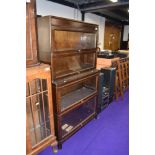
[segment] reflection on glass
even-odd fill
[[[33,81],[29,82],[29,91],[31,94],[32,95],[36,93],[39,93],[41,90],[41,85],[40,81],[41,83],[40,79],[34,79],[36,80],[31,80]]]
[[[61,90],[61,101],[60,99],[61,111],[62,111],[75,104],[79,102],[79,100],[81,100],[90,96],[94,93],[96,92],[96,77],[91,77],[93,78],[90,78],[84,81],[82,81],[79,83],[69,86],[63,87]]]
[[[43,79],[42,78],[42,83],[43,91],[47,90],[47,80]]]
[[[49,136],[51,131],[50,130],[49,110],[48,103],[48,98],[47,91],[41,92],[44,90],[47,90],[47,81],[45,80],[44,79],[41,87],[41,80],[39,79],[35,80],[34,80],[30,83],[29,84],[29,89],[34,91],[30,91],[30,95],[26,97],[26,106],[28,123],[30,135],[32,147],[33,146],[37,144],[44,139]],[[43,86],[43,90],[41,90],[41,89]]]
[[[75,32],[71,31],[64,31],[56,30],[54,31],[55,39],[55,49],[56,51],[71,50],[85,49],[96,48],[96,34],[92,33]]]
[[[96,48],[96,34],[90,33],[83,33],[83,35],[81,39],[82,39],[82,49],[87,49]]]
[[[62,126],[61,127],[62,131],[62,135],[63,137],[73,130],[84,121],[93,114],[95,113],[95,108],[96,98],[92,98],[94,99],[90,99],[86,104],[84,104],[76,109],[75,109],[68,113],[62,116],[61,122]]]
[[[59,58],[57,57],[53,58],[53,65],[54,63],[53,68],[54,72],[52,73],[56,73],[54,75],[55,78],[59,78],[61,77],[70,75],[75,73],[76,72],[88,69],[95,67],[95,53],[82,53],[84,54],[69,55],[63,56],[59,56]]]

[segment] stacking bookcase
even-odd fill
[[[96,68],[96,53],[98,37],[98,25],[86,23],[74,20],[51,16],[46,16],[44,17],[38,17],[37,21],[38,27],[38,34],[39,56],[39,60],[44,63],[51,65],[52,85],[54,113],[56,133],[58,140],[58,148],[61,149],[62,143],[72,135],[89,121],[96,116],[96,108],[98,88],[98,78],[99,74]]]

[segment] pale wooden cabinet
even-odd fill
[[[56,147],[57,143],[55,134],[54,125],[53,110],[53,106],[51,84],[51,77],[50,66],[48,65],[42,64],[37,66],[28,68],[26,70],[26,128],[26,151],[27,155],[32,155],[37,153],[46,147],[50,145],[53,147],[54,151],[56,151]]]

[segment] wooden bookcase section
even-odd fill
[[[38,25],[38,36],[39,58],[41,62],[46,63],[51,65],[52,81],[53,99],[56,133],[58,140],[58,148],[61,149],[62,143],[83,126],[90,120],[96,116],[96,110],[98,79],[98,72],[96,69],[96,53],[98,37],[98,25],[86,23],[74,20],[51,16],[46,16],[44,17],[38,17],[37,21]]]

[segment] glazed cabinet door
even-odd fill
[[[35,0],[30,0],[30,2],[27,2],[26,5],[26,64],[28,68],[29,66],[37,63],[38,62],[37,59],[37,47],[36,30],[36,20],[35,22],[36,14],[36,10],[35,6],[36,8]]]
[[[59,106],[58,104],[59,109],[58,113],[62,113],[61,114],[69,109],[69,110],[75,108],[73,107],[80,105],[78,104],[83,104],[84,100],[92,96],[97,93],[97,78],[99,78],[95,75],[96,76],[90,76],[89,78],[85,78],[79,81],[74,82],[69,84],[67,84],[61,87],[59,87],[57,91],[59,95]]]
[[[26,108],[27,128],[27,149],[28,153],[35,150],[35,149],[40,147],[41,149],[41,144],[48,143],[52,143],[52,141],[54,134],[53,114],[52,102],[51,97],[50,77],[50,73],[37,73],[37,71],[36,70],[36,74],[30,75],[32,76],[27,77],[26,90]]]
[[[88,51],[95,50],[96,50],[97,34],[95,33],[82,32],[71,31],[57,30],[53,30],[53,37],[52,35],[53,43],[53,52],[57,52],[55,53],[69,51],[71,52],[78,51],[80,50],[81,51],[90,50]]]
[[[85,103],[81,105],[71,111],[69,111],[69,112],[62,115],[60,120],[61,130],[61,135],[62,137],[60,138],[64,138],[65,137],[72,132],[73,132],[77,129],[84,125],[91,117],[95,115],[96,109],[95,111],[96,107],[96,97],[93,97],[93,98],[85,100],[84,102]]]
[[[29,82],[27,86],[28,92],[29,93],[26,99],[26,109],[29,129],[31,140],[32,147],[36,145],[47,137],[51,134],[50,120],[48,100],[48,96],[47,85],[46,86],[47,80],[43,79],[36,79],[30,82]]]
[[[68,52],[67,53],[59,54],[53,54],[52,57],[52,64],[53,80],[54,80],[75,74],[88,70],[93,69],[95,68],[96,64],[95,57],[96,59],[96,53],[94,52],[79,52],[72,54]]]

